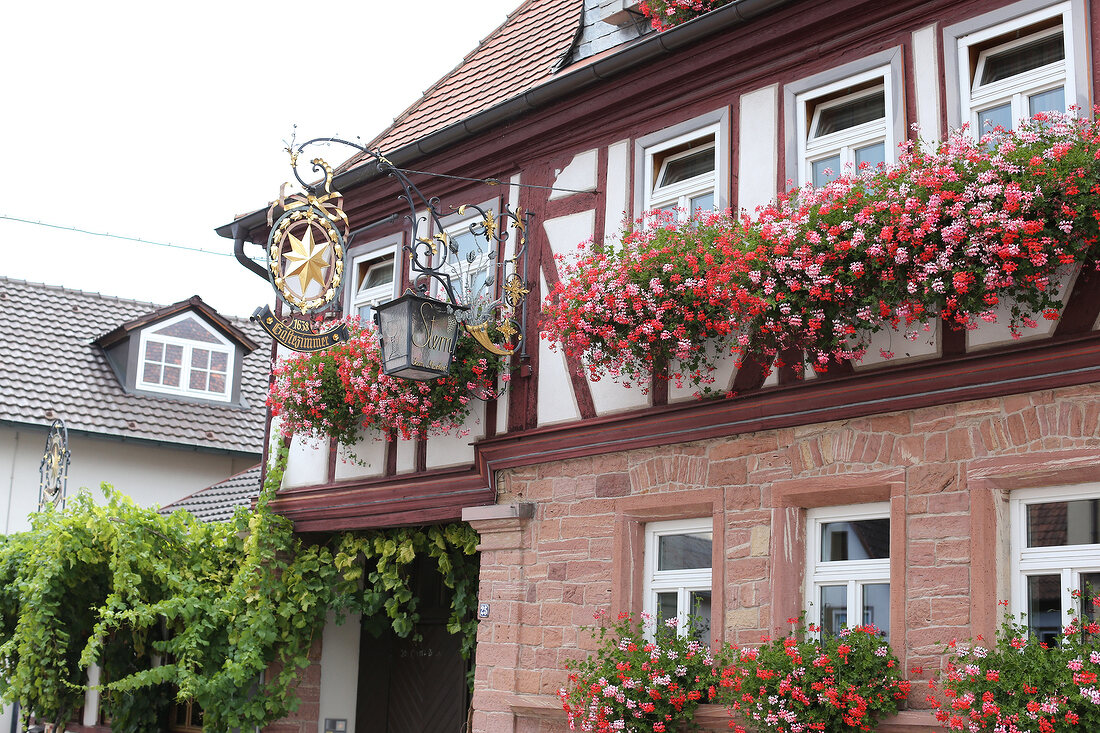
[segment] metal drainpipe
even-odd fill
[[[7,535],[10,531],[10,519],[14,486],[15,469],[18,452],[20,434],[17,429],[15,436],[11,470],[9,480],[9,490],[7,500],[7,508],[6,512],[4,534]]]

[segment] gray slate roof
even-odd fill
[[[242,395],[248,406],[208,403],[125,392],[100,348],[92,342],[121,325],[162,308],[154,304],[0,277],[0,418],[0,422],[48,427],[54,418],[62,418],[70,431],[241,453],[260,454],[263,445],[266,389],[269,370],[269,339],[256,324],[241,318],[225,318],[262,346],[243,359]]]
[[[186,510],[202,522],[219,522],[231,519],[237,506],[250,506],[253,500],[259,493],[261,486],[261,465],[258,464],[249,469],[161,508],[159,513],[168,514],[178,510]]]

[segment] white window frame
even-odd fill
[[[715,614],[713,582],[713,544],[714,530],[713,517],[651,522],[645,525],[643,573],[643,611],[653,619],[657,618],[657,593],[677,592],[677,605],[678,633],[687,634],[687,623],[690,612],[690,593],[694,591],[710,591],[712,601],[712,628],[719,620]],[[659,539],[665,535],[710,533],[712,538],[711,567],[704,569],[670,570],[657,570]]]
[[[949,126],[956,128],[969,122],[976,137],[986,132],[977,129],[977,113],[1010,101],[1006,87],[1034,78],[1034,86],[1021,86],[1013,92],[1021,95],[1021,100],[1013,104],[1013,123],[1028,116],[1026,99],[1031,95],[1058,86],[1058,80],[1038,78],[1058,64],[1049,65],[990,85],[974,99],[972,95],[974,78],[970,75],[970,48],[1014,31],[1060,16],[1065,49],[1063,85],[1066,107],[1076,106],[1087,113],[1090,109],[1090,92],[1089,27],[1084,0],[1064,0],[1058,3],[1047,0],[1022,0],[1012,4],[943,28],[943,41],[945,69],[949,85],[947,100]],[[997,98],[990,96],[999,88],[1003,95]],[[1000,49],[1012,43],[1007,42]]]
[[[806,536],[807,564],[805,596],[807,622],[818,626],[822,625],[821,616],[820,590],[821,586],[836,586],[843,585],[847,587],[846,606],[849,610],[862,607],[860,591],[864,585],[887,584],[892,586],[890,572],[891,558],[877,559],[821,562],[821,528],[825,523],[877,519],[890,519],[890,502],[877,502],[873,503],[824,507],[807,510]],[[861,617],[856,625],[863,625]]]
[[[884,161],[888,165],[896,161],[897,142],[894,137],[893,111],[891,101],[893,94],[891,69],[887,64],[795,96],[798,137],[798,185],[812,184],[812,167],[815,162],[835,156],[840,157],[840,169],[835,171],[838,176],[842,175],[850,168],[854,170],[856,149],[881,142],[884,146]],[[865,96],[880,89],[884,97],[884,116],[879,120],[874,120],[816,138],[812,136],[822,110]],[[819,100],[849,87],[870,82],[881,78],[881,84],[815,104]],[[815,107],[811,115],[810,107]]]
[[[959,63],[961,93],[968,110],[968,118],[975,135],[979,137],[989,131],[979,129],[978,116],[982,111],[1011,103],[1011,119],[1014,127],[1019,120],[1030,118],[1029,98],[1035,94],[1062,87],[1067,108],[1073,101],[1069,80],[1073,78],[1072,36],[1069,32],[1072,23],[1069,2],[981,30],[958,39],[958,58],[966,63]],[[985,85],[978,85],[989,56],[1035,41],[1056,33],[1062,33],[1065,49],[1065,59]],[[975,45],[1042,21],[1049,20],[1061,15],[1061,26],[1050,28],[1019,39],[1015,39],[982,51],[972,80],[970,76],[970,48]]]
[[[696,213],[690,209],[691,199],[711,192],[717,209],[719,201],[718,190],[718,148],[719,124],[713,124],[645,148],[643,211],[669,207],[679,208],[677,219],[683,221],[691,218]],[[714,153],[714,166],[710,172],[657,188],[657,182],[669,163],[708,148]],[[684,151],[667,156],[657,165],[658,159],[663,152],[688,143],[700,143]]]
[[[1085,544],[1050,547],[1027,548],[1027,509],[1028,505],[1092,499],[1100,499],[1100,483],[1017,490],[1010,494],[1011,597],[1010,602],[1011,612],[1017,616],[1027,611],[1027,576],[1061,574],[1062,627],[1077,615],[1078,603],[1072,596],[1072,589],[1079,587],[1081,574],[1100,572],[1100,544]]]
[[[884,143],[884,162],[889,165],[897,161],[897,146],[906,137],[906,114],[903,96],[903,52],[899,45],[786,84],[783,88],[786,175],[795,186],[802,186],[812,181],[812,162],[839,153],[845,145],[851,150],[876,141],[871,129]],[[811,118],[807,111],[812,102],[852,86],[866,83],[876,78],[882,78],[885,107],[884,122],[872,122],[832,134],[808,145]],[[842,155],[840,174],[844,172],[843,166],[846,161]],[[854,152],[849,159],[854,164]],[[827,100],[827,104],[840,100]]]
[[[351,270],[353,274],[349,291],[349,304],[348,311],[349,315],[358,315],[361,307],[375,307],[396,298],[401,274],[401,262],[398,256],[399,248],[398,243],[362,253],[353,257]],[[393,257],[393,278],[389,285],[376,286],[365,293],[360,293],[358,281],[360,267],[365,266],[369,268],[374,261],[379,261],[387,257]]]
[[[206,321],[191,311],[187,311],[171,318],[155,323],[141,330],[135,384],[138,390],[227,402],[231,400],[234,388],[236,348]],[[176,388],[144,381],[144,371],[147,345],[149,341],[182,346],[183,350],[181,365],[180,387]],[[215,352],[225,353],[227,357],[226,388],[224,393],[189,388],[191,365],[191,356],[193,348],[200,348]],[[195,319],[210,333],[217,339],[218,343],[185,339],[154,333],[167,326],[187,319]]]
[[[634,140],[633,165],[633,210],[637,219],[645,212],[652,210],[654,201],[665,201],[653,197],[653,186],[655,182],[654,157],[664,151],[682,144],[711,135],[715,145],[715,166],[713,186],[715,210],[721,212],[730,206],[728,194],[730,161],[730,108],[727,106],[654,132],[640,136]],[[688,215],[686,211],[681,215],[686,219]],[[709,190],[704,188],[699,193]]]

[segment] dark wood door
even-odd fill
[[[421,601],[419,610],[421,618],[413,636],[419,635],[419,640],[399,638],[389,631],[377,637],[365,629],[361,637],[356,728],[357,733],[461,733],[465,732],[468,701],[466,678],[467,665],[461,656],[461,638],[448,632],[446,626],[450,611],[450,593],[431,564],[414,567],[414,586]]]

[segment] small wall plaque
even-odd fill
[[[488,618],[490,613],[490,603],[480,603],[478,607],[478,618],[483,619]]]

